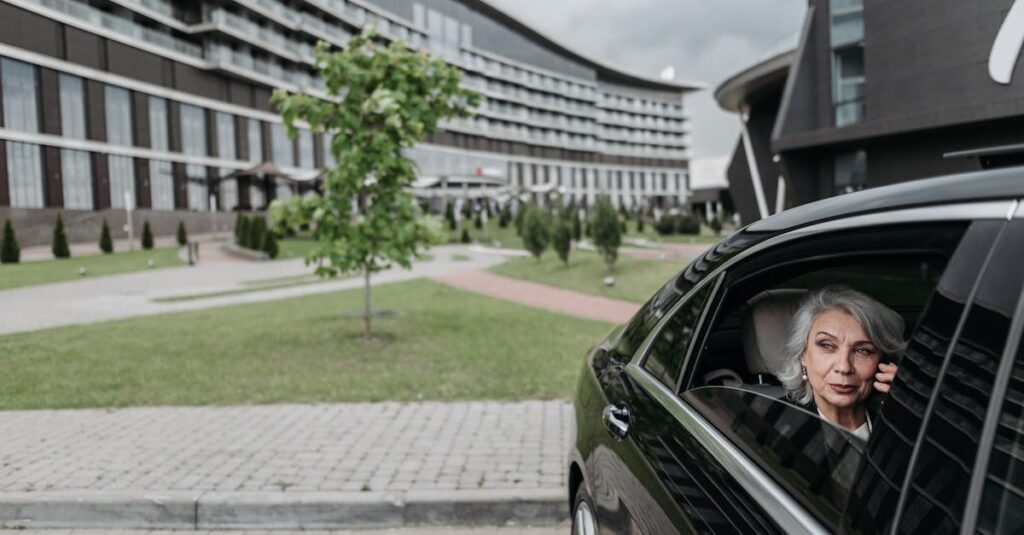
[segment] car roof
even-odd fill
[[[1024,167],[1008,167],[911,181],[888,186],[874,188],[821,200],[789,209],[743,228],[711,248],[689,265],[677,278],[674,286],[679,292],[691,286],[730,258],[746,249],[775,236],[800,228],[848,217],[907,208],[1024,197]]]

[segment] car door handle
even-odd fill
[[[629,411],[625,406],[621,405],[609,404],[604,409],[602,415],[603,422],[606,428],[611,435],[619,441],[627,436],[629,428]]]

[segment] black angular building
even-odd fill
[[[1024,62],[1019,61],[1020,43],[1012,38],[1015,31],[1024,31],[1024,3],[1007,0],[968,2],[956,0],[811,0],[795,49],[771,56],[724,81],[715,92],[720,106],[738,114],[745,127],[728,171],[732,197],[745,224],[782,209],[850,191],[948,173],[980,169],[979,158],[955,157],[958,152],[1024,143]]]
[[[603,64],[568,49],[481,0],[0,0],[0,219],[11,217],[23,243],[45,243],[57,211],[64,212],[73,239],[93,239],[104,216],[119,230],[131,205],[161,233],[171,233],[180,218],[196,231],[231,223],[233,217],[208,212],[264,208],[272,199],[293,194],[332,164],[325,136],[302,130],[296,140],[289,139],[268,100],[274,88],[325,94],[313,65],[313,47],[319,39],[341,47],[365,26],[374,25],[386,39],[398,39],[442,57],[463,71],[465,84],[487,97],[475,117],[444,124],[444,131],[411,150],[423,173],[415,186],[430,194],[460,194],[452,186],[499,189],[511,195],[559,193],[563,201],[589,205],[598,193],[609,193],[619,205],[685,206],[688,178],[687,129],[682,97],[696,86],[637,76]]]

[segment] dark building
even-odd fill
[[[199,212],[262,209],[274,198],[291,195],[332,163],[327,136],[301,129],[297,140],[289,139],[268,99],[274,87],[326,96],[313,64],[313,47],[319,39],[340,47],[367,25],[376,26],[385,39],[403,39],[409,46],[441,56],[464,72],[464,83],[487,97],[475,117],[444,124],[444,131],[409,152],[421,165],[421,187],[477,179],[513,194],[558,191],[563,200],[589,205],[598,193],[608,192],[618,204],[670,207],[685,204],[688,175],[687,135],[682,97],[695,86],[635,76],[575,53],[480,0],[0,0],[0,218],[12,217],[23,243],[45,243],[57,210],[65,212],[73,239],[94,239],[103,216],[119,231],[129,204],[154,223],[158,233],[171,233],[180,218],[199,231],[218,219]]]
[[[846,192],[941,174],[980,169],[978,158],[944,158],[946,154],[980,148],[1024,143],[1024,68],[1018,60],[1020,42],[1013,43],[1011,28],[1024,26],[1024,4],[1008,17],[1015,0],[968,2],[956,0],[811,0],[796,49],[772,56],[728,79],[715,90],[720,106],[741,115],[749,143],[741,137],[728,171],[731,194],[745,224],[785,208]],[[996,40],[1006,21],[1006,37]]]

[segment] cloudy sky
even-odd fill
[[[691,118],[692,146],[691,151],[695,160],[721,160],[730,155],[738,136],[738,118],[719,109],[712,96],[714,88],[726,78],[759,60],[767,50],[785,41],[800,29],[807,0],[489,0],[492,4],[513,15],[570,48],[588,56],[639,74],[655,77],[665,66],[674,65],[677,80],[703,82],[708,89],[687,96],[685,103]]]

